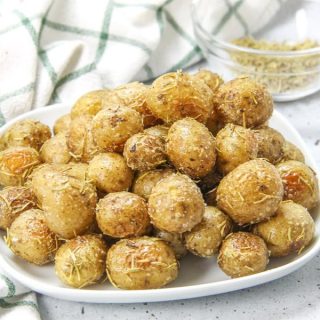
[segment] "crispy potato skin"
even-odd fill
[[[188,74],[179,71],[162,75],[154,81],[147,93],[146,100],[149,108],[154,116],[161,119],[166,123],[172,123],[180,119],[187,117],[191,117],[196,119],[200,122],[205,123],[208,119],[212,109],[212,92],[208,86],[202,81],[198,81]]]
[[[95,283],[99,281],[105,272],[107,247],[101,236],[92,234],[87,234],[89,235],[77,236],[76,238],[69,240],[60,247],[55,256],[55,272],[59,279],[66,285],[77,288],[82,288]]]
[[[256,127],[263,124],[265,122],[271,117],[273,110],[273,104],[271,95],[264,86],[249,78],[242,77],[244,78],[237,78],[221,85],[218,89],[215,98],[216,110],[219,118],[224,124],[231,123],[249,128]]]
[[[186,118],[176,121],[170,128],[168,134],[166,148],[167,153],[170,160],[174,165],[177,170],[188,175],[193,178],[200,178],[205,176],[212,170],[216,160],[215,143],[213,136],[205,126],[192,118]]]
[[[10,187],[6,187],[0,191],[0,229],[6,230],[11,225],[15,218],[19,216],[23,212],[30,209],[37,207],[37,200],[34,194],[31,189],[26,187],[20,186],[14,186]]]
[[[298,161],[291,160],[289,161],[282,162],[275,166],[280,174],[283,183],[284,189],[284,200],[291,200],[303,206],[309,210],[313,208],[318,204],[319,200],[319,185],[318,180],[314,172],[306,165]]]
[[[220,210],[216,207],[208,206],[205,210],[204,216],[200,224],[196,225],[191,231],[185,233],[184,236],[186,248],[192,253],[196,255],[204,258],[208,258],[212,257],[216,253],[217,253],[222,241],[230,232],[232,228],[232,222],[230,218]]]
[[[286,140],[283,146],[283,153],[282,157],[280,161],[281,162],[292,160],[298,161],[303,163],[305,162],[305,158],[303,154],[299,148],[295,145],[292,143]]]
[[[158,238],[146,237],[140,237],[142,238],[122,239],[111,247],[107,254],[107,272],[110,282],[116,287],[123,289],[133,290],[144,289],[153,289],[162,287],[176,279],[178,274],[179,264],[171,247],[164,241]]]
[[[44,212],[38,209],[30,209],[20,214],[13,222],[8,230],[6,242],[9,247],[16,255],[29,262],[34,264],[41,265],[51,262],[54,258],[55,253],[58,248],[59,244],[57,237],[48,227],[45,219]]]
[[[154,136],[163,138],[165,141],[167,138],[168,133],[170,126],[168,125],[155,125],[157,126],[150,127],[144,130],[143,132],[147,134],[149,134]]]
[[[121,238],[145,235],[149,231],[150,225],[150,220],[148,214],[147,204],[143,198],[130,192],[122,191],[123,192],[110,193],[98,202],[96,214],[97,223],[101,231],[107,235],[116,238]]]
[[[221,269],[228,275],[234,278],[250,275],[264,271],[269,261],[269,253],[266,245],[263,239],[253,234],[246,232],[237,232],[229,234],[223,242],[219,252],[218,263]]]
[[[70,113],[68,113],[58,118],[55,122],[53,127],[53,131],[55,135],[60,134],[58,133],[68,134],[69,128],[71,124],[71,120],[72,121]]]
[[[291,201],[282,201],[276,212],[276,214],[267,221],[257,224],[254,228],[254,233],[255,233],[264,239],[273,257],[285,256],[294,253],[301,253],[305,247],[307,247],[313,238],[315,230],[315,225],[313,220],[307,209],[302,206]]]
[[[257,158],[258,152],[258,142],[252,130],[244,128],[244,127],[231,124],[227,124],[224,128],[219,131],[216,137],[217,163],[217,167],[220,172],[224,175],[230,172],[234,169],[241,164],[253,159]]]
[[[222,78],[217,74],[205,69],[201,69],[203,70],[200,70],[196,73],[193,76],[195,80],[199,80],[204,82],[211,90],[213,93],[217,91],[217,90],[224,82]]]
[[[152,190],[148,203],[149,211],[148,211],[153,225],[159,229],[162,230],[174,233],[182,233],[190,230],[202,220],[204,212],[205,206],[200,190],[192,180],[188,176],[180,174],[173,174],[159,181]]]
[[[274,214],[283,196],[283,185],[279,174],[274,166],[265,160],[259,159],[251,160],[240,165],[222,179],[217,189],[217,201],[218,207],[228,214],[237,224],[242,225],[256,223],[267,219]]]
[[[38,152],[34,149],[30,147],[10,147],[1,152],[0,153],[0,185],[5,186],[16,186],[23,185],[30,174],[35,167],[41,163],[41,160]]]

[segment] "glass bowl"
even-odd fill
[[[315,0],[270,0],[264,1],[246,0],[242,1],[230,0],[193,0],[192,14],[195,34],[199,45],[208,61],[211,70],[222,75],[226,81],[241,75],[247,75],[266,85],[276,101],[289,101],[304,97],[318,91],[320,86],[320,2]]]

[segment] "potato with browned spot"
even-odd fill
[[[158,125],[150,127],[144,130],[143,132],[154,136],[163,138],[165,141],[167,138],[167,137],[170,126],[165,124],[163,125]]]
[[[214,93],[224,82],[222,78],[217,74],[205,69],[202,69],[193,75],[192,76],[197,80],[203,81],[212,91]]]
[[[301,150],[294,144],[288,141],[285,141],[282,149],[283,152],[282,157],[280,160],[280,162],[289,161],[289,160],[293,160],[305,163],[305,158]]]
[[[68,134],[69,128],[71,124],[71,120],[72,121],[70,113],[68,113],[58,118],[55,122],[53,127],[53,131],[55,135],[60,134],[58,133]]]

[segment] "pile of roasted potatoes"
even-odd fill
[[[141,289],[160,288],[176,279],[179,272],[179,262],[188,252],[202,258],[216,257],[220,268],[230,277],[240,277],[264,271],[270,258],[300,253],[313,241],[315,224],[310,212],[319,202],[319,185],[314,171],[305,164],[302,152],[267,123],[273,112],[273,102],[270,94],[264,86],[247,77],[241,77],[225,83],[218,75],[203,69],[192,75],[180,71],[162,75],[149,86],[136,81],[113,89],[104,89],[87,93],[78,99],[69,113],[56,120],[52,135],[49,126],[31,119],[16,122],[1,136],[0,169],[0,228],[6,231],[5,241],[15,255],[31,263],[41,265],[54,262],[56,275],[65,285],[81,288],[106,279],[105,275],[114,286],[123,289]]]

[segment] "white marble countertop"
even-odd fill
[[[320,254],[309,263],[294,273],[279,280],[252,288],[220,295],[194,299],[170,302],[135,304],[93,304],[69,302],[39,295],[38,300],[43,320],[74,320],[124,319],[169,319],[173,317],[177,320],[199,319],[204,320],[208,319],[247,320],[283,319],[298,320],[306,319],[311,320],[320,319]],[[286,116],[297,129],[304,139],[320,168],[320,92],[307,98],[298,101],[286,103],[277,103],[276,109]]]

